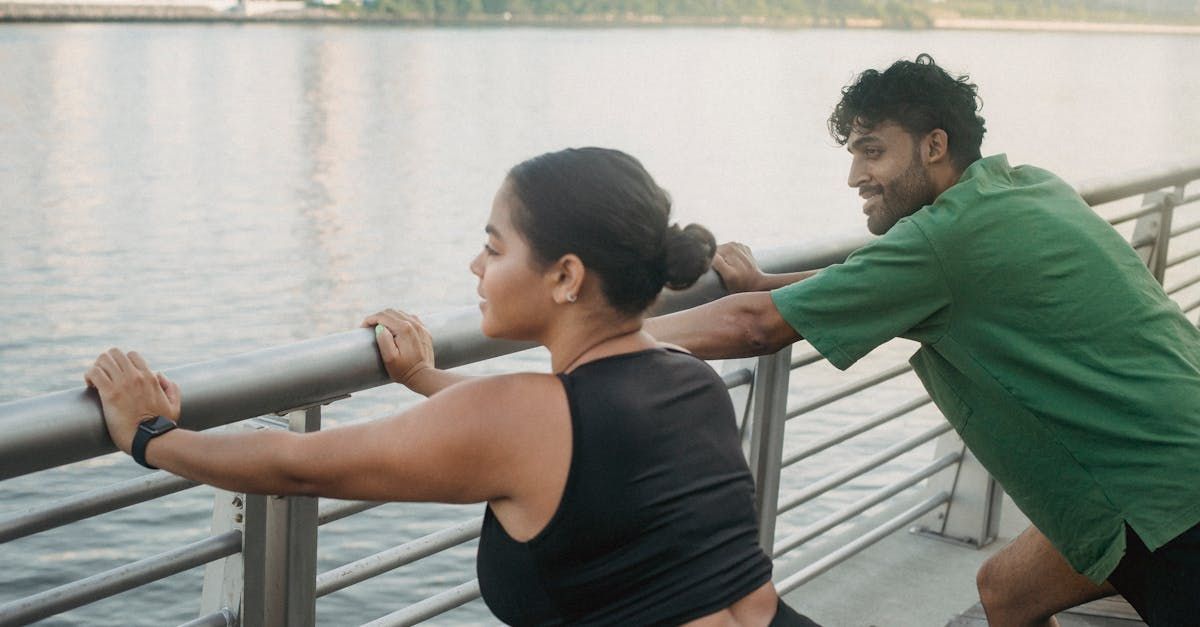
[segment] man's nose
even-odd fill
[[[868,178],[864,168],[855,160],[851,165],[848,175],[847,182],[848,186],[856,189],[866,183]]]

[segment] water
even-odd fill
[[[156,366],[168,367],[339,332],[380,308],[397,305],[427,315],[474,303],[474,281],[465,267],[480,245],[489,202],[507,167],[529,156],[570,145],[614,145],[639,157],[674,197],[679,220],[707,224],[718,236],[769,248],[864,229],[857,199],[845,186],[847,156],[826,135],[824,122],[840,88],[859,70],[924,52],[980,83],[989,130],[983,152],[1007,152],[1014,163],[1034,162],[1076,181],[1194,155],[1200,140],[1200,38],[1136,35],[713,29],[418,29],[339,26],[137,25],[0,25],[0,402],[76,386],[94,355],[111,345],[141,348]],[[211,496],[199,490],[0,546],[0,603],[206,536]],[[473,577],[470,544],[417,569],[403,569],[319,600],[320,624],[357,624]],[[392,505],[321,528],[321,572],[439,528],[480,508]],[[156,625],[183,622],[198,611],[198,570],[49,620],[56,625]],[[115,455],[0,484],[0,515],[144,472]],[[882,387],[868,400],[848,400],[788,427],[793,442],[812,441],[852,418],[909,397],[917,385],[907,376]],[[916,433],[939,419],[924,411],[788,475],[784,490],[803,485],[865,450]],[[381,388],[328,408],[332,424],[382,414],[413,401],[399,390]],[[884,479],[871,479],[779,522],[785,533]],[[821,364],[796,377],[794,400],[838,384],[832,369]],[[545,368],[544,356],[536,352],[477,367],[477,372]],[[912,350],[900,342],[853,369],[868,374]],[[490,622],[480,603],[444,616],[446,623]]]

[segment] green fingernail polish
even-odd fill
[[[375,327],[375,333],[377,337],[381,336],[386,330],[385,326],[381,324],[377,324]]]

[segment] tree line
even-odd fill
[[[929,27],[938,16],[1011,19],[1050,19],[1128,21],[1200,21],[1200,0],[797,0],[363,0],[365,9],[377,13],[420,19],[465,19],[473,17],[498,19],[547,18],[579,19],[608,17],[632,21],[648,18],[736,18],[755,17],[790,20],[819,25],[843,25],[853,20],[874,20],[886,27],[913,28]]]

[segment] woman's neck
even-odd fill
[[[583,364],[603,357],[650,348],[657,345],[653,338],[641,330],[642,324],[641,316],[616,320],[596,321],[590,324],[570,324],[553,339],[544,343],[550,351],[552,371],[558,373],[567,372]]]

